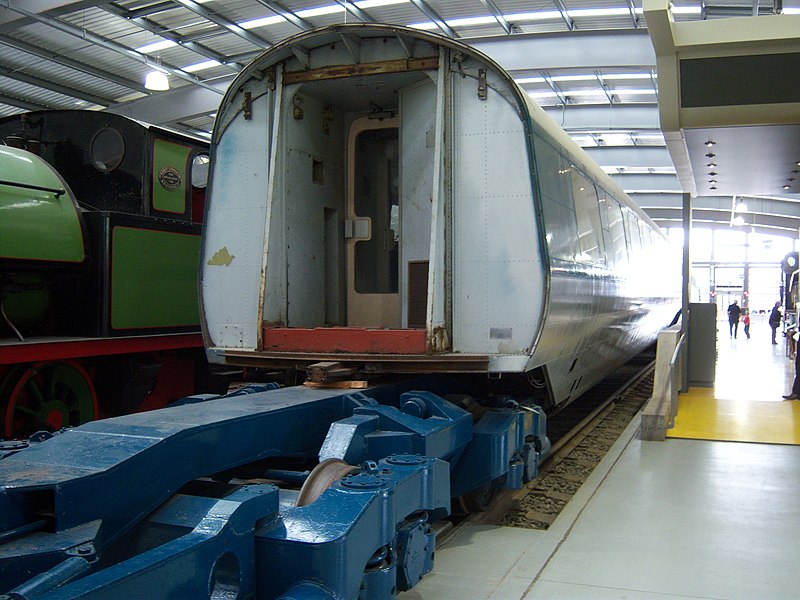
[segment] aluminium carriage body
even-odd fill
[[[679,263],[662,233],[607,175],[490,59],[460,42],[409,29],[378,25],[338,25],[296,36],[262,54],[233,82],[219,110],[212,143],[212,169],[201,260],[201,301],[205,342],[212,361],[295,369],[315,362],[336,360],[365,372],[438,372],[487,374],[487,379],[520,379],[539,392],[538,402],[551,405],[572,400],[611,370],[653,342],[678,309]]]

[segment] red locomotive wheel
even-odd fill
[[[96,419],[98,415],[98,404],[94,387],[88,374],[76,361],[39,362],[27,369],[16,369],[10,372],[0,387],[0,404],[4,418],[2,425],[2,434],[5,439],[24,438],[39,430],[56,431],[61,428],[76,426]]]

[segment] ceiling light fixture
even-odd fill
[[[708,171],[708,175],[712,177],[715,177],[718,173],[714,171],[710,171],[709,173]]]
[[[157,56],[152,70],[147,73],[145,78],[144,87],[149,90],[156,91],[165,91],[170,89],[169,81],[166,73],[160,69],[161,61],[160,56]]]
[[[705,156],[710,159],[714,158],[716,155],[713,153],[707,153]]]
[[[735,212],[740,213],[742,213],[747,212],[748,208],[746,204],[742,201],[741,200],[737,203],[735,207]]]
[[[716,184],[718,180],[712,179],[707,183],[712,184]]]
[[[708,141],[704,144],[709,148],[714,147],[715,143],[714,141]]]
[[[717,164],[712,162],[710,163],[708,163],[707,166],[708,167],[713,169],[717,167]]]
[[[742,216],[738,216],[733,219],[733,224],[737,226],[743,226],[745,223],[744,219]]]
[[[785,190],[789,190],[790,188],[790,186],[788,185],[784,185],[783,188]]]

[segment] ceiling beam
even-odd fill
[[[234,22],[224,17],[205,8],[204,6],[193,0],[173,0],[178,4],[211,22],[221,27],[256,46],[265,49],[269,48],[272,44],[272,42],[263,38],[252,32],[243,28]]]
[[[221,64],[237,72],[241,70],[244,65],[229,62],[229,59],[223,55],[197,42],[193,41],[173,32],[168,28],[155,22],[146,17],[134,16],[133,12],[112,3],[101,8],[105,11],[120,17],[136,25],[146,31],[150,32],[163,38],[174,42],[180,46],[192,51],[211,60],[215,60]]]
[[[348,0],[335,0],[337,4],[341,5],[345,10],[363,22],[373,24],[378,22],[374,18],[364,11],[356,6],[354,3]]]
[[[545,69],[553,70],[569,68],[582,69],[590,72],[597,68],[612,67],[619,69],[628,68],[655,68],[656,58],[650,38],[646,30],[636,29],[607,31],[574,31],[570,33],[520,34],[468,39],[464,41],[492,58],[510,72]]]
[[[2,76],[34,86],[97,105],[106,107],[113,103],[111,99],[94,95],[71,87],[66,86],[25,73],[21,71],[2,66],[0,66],[0,76]]]
[[[154,64],[147,55],[111,40],[51,17],[36,14],[15,4],[9,4],[8,8],[25,16],[30,17],[57,30],[93,44],[113,51],[142,63],[152,65]],[[176,67],[162,63],[159,68],[179,78],[201,87],[216,91],[214,87],[187,73]]]
[[[98,78],[107,80],[122,87],[146,94],[152,94],[142,84],[119,76],[115,74],[69,58],[63,55],[32,44],[6,36],[0,36],[0,44],[15,48],[22,51],[46,60],[71,68],[75,70]]]
[[[10,96],[4,94],[0,94],[0,104],[4,104],[28,111],[33,111],[54,108],[51,106],[32,102],[20,99]]]
[[[460,37],[433,8],[424,0],[410,0],[412,4],[428,18],[446,35],[455,39]]]
[[[553,0],[553,2],[561,14],[561,16],[565,23],[569,31],[573,31],[575,28],[575,23],[571,16],[569,16],[568,12],[562,0]]]
[[[260,4],[268,8],[300,29],[306,31],[313,29],[314,27],[310,22],[300,17],[290,10],[278,2],[270,0],[255,0]]]
[[[492,15],[497,21],[499,25],[503,28],[506,34],[511,34],[512,30],[511,26],[508,22],[500,9],[496,5],[493,0],[480,0],[483,5],[489,10]]]
[[[565,130],[572,133],[583,131],[644,130],[650,130],[660,133],[658,108],[657,104],[615,104],[613,105],[571,105],[555,107],[544,107],[545,111]]]

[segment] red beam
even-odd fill
[[[0,345],[0,364],[10,364],[83,357],[190,348],[203,346],[202,334],[197,333],[181,334],[116,338],[72,338],[61,340],[21,342],[11,342]]]
[[[372,329],[349,327],[337,327],[308,329],[300,328],[269,328],[264,328],[263,350],[279,352],[340,353],[381,354],[409,354],[422,355],[428,353],[426,329]]]

